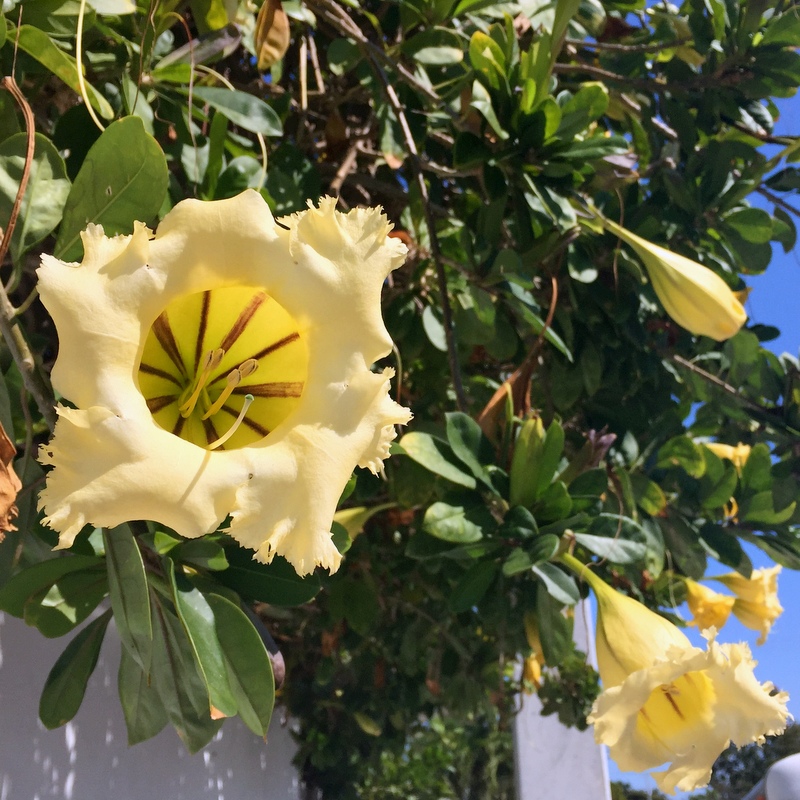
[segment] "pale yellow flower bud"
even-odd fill
[[[670,317],[680,326],[697,335],[704,335],[719,341],[725,340],[735,335],[746,321],[747,315],[741,303],[722,278],[710,269],[690,259],[647,241],[609,220],[603,218],[602,223],[606,229],[620,238],[633,249],[645,265],[656,294]]]

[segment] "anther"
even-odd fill
[[[258,368],[258,362],[253,359],[248,359],[237,368],[231,371],[227,377],[227,382],[225,387],[217,399],[202,417],[203,420],[208,419],[219,411],[223,406],[239,383],[253,373]]]
[[[224,349],[218,348],[208,352],[204,358],[201,370],[199,374],[196,378],[192,393],[188,399],[181,405],[179,409],[181,416],[185,418],[191,415],[199,398],[201,392],[212,373],[220,364],[225,354]]]
[[[253,394],[246,394],[242,408],[236,420],[225,434],[213,443],[207,445],[206,449],[213,450],[221,446],[227,442],[239,427],[243,421],[250,406],[254,400]]]

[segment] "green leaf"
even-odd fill
[[[493,89],[499,89],[506,81],[506,60],[502,48],[489,35],[477,30],[471,37],[469,45],[469,54],[471,65],[476,72],[483,76],[489,86]]]
[[[553,534],[543,534],[537,536],[522,548],[515,548],[503,564],[503,575],[511,576],[528,570],[535,566],[549,561],[556,553],[560,545],[560,538]]]
[[[17,617],[22,618],[25,612],[25,604],[29,597],[50,587],[57,581],[68,573],[86,569],[102,564],[102,559],[88,556],[68,555],[49,559],[22,570],[7,582],[0,590],[0,609]]]
[[[574,621],[572,617],[567,617],[563,612],[564,603],[559,601],[550,594],[546,585],[540,582],[537,587],[536,604],[536,609],[540,639],[545,660],[549,666],[558,666],[573,648],[572,636]]]
[[[441,501],[434,503],[426,510],[423,521],[423,530],[439,539],[449,542],[463,544],[475,542],[483,538],[484,532],[489,530],[495,526],[492,516],[479,496],[469,496],[466,500],[460,503],[456,501],[452,504]]]
[[[470,105],[482,114],[499,138],[503,140],[508,139],[509,135],[500,122],[493,106],[491,96],[482,83],[477,80],[473,82],[472,93],[472,97]]]
[[[11,252],[14,262],[53,231],[60,221],[70,188],[70,184],[63,159],[49,139],[38,132],[35,136],[33,158],[31,162],[28,182],[12,237]],[[0,143],[0,217],[6,222],[10,217],[25,166],[27,147],[27,134],[19,133]]]
[[[562,139],[571,139],[577,134],[583,132],[593,122],[605,113],[608,107],[609,99],[608,90],[603,84],[595,82],[587,82],[581,86],[577,93],[568,99],[561,107],[562,117],[557,131],[556,136]]]
[[[476,421],[467,415],[459,412],[448,412],[446,416],[446,428],[447,438],[454,455],[464,464],[468,467],[475,477],[495,492],[494,487],[484,465],[493,463],[495,459],[493,448],[491,444]]]
[[[745,208],[732,212],[724,217],[724,224],[734,229],[745,241],[756,244],[766,244],[772,237],[772,219],[766,211],[756,208]]]
[[[261,637],[242,610],[220,595],[208,594],[207,600],[214,614],[217,636],[222,647],[228,675],[229,684],[236,701],[239,717],[257,735],[266,737],[274,705],[274,681],[270,659]]]
[[[797,504],[793,501],[781,510],[774,509],[774,499],[771,491],[764,491],[756,494],[747,501],[743,502],[740,508],[740,518],[746,522],[753,522],[768,526],[780,525],[789,521],[792,517]]]
[[[228,547],[226,553],[230,567],[214,576],[223,584],[233,589],[246,599],[259,601],[279,606],[295,606],[303,604],[314,598],[321,588],[319,579],[314,574],[300,578],[290,564],[281,557],[277,557],[269,564],[263,564],[254,560],[252,551],[237,547]]]
[[[630,475],[632,488],[638,505],[648,514],[652,516],[658,516],[667,504],[667,500],[661,487],[641,473],[634,473]]]
[[[742,485],[749,490],[756,492],[768,491],[772,484],[772,460],[768,446],[763,443],[757,443],[752,449],[742,469]]]
[[[661,468],[682,467],[686,473],[695,478],[701,478],[705,471],[705,460],[702,448],[687,436],[681,435],[670,440],[659,449],[657,457],[657,467]]]
[[[45,637],[54,638],[66,634],[85,619],[105,597],[108,591],[108,585],[105,570],[98,566],[84,570],[70,572],[56,580],[52,585],[43,589],[29,597],[25,604],[24,619],[27,624],[37,628]]]
[[[349,626],[362,636],[368,636],[378,618],[380,606],[378,597],[373,582],[360,578],[346,577],[333,583],[329,590],[329,611],[334,620],[346,620]]]
[[[641,562],[646,557],[647,548],[644,543],[631,541],[621,538],[616,539],[584,533],[574,533],[575,540],[582,546],[594,554],[615,564],[629,564]]]
[[[441,66],[457,64],[463,61],[464,56],[462,44],[463,40],[457,33],[447,28],[434,27],[424,30],[410,38],[403,46],[403,51],[409,56],[419,63],[428,66]]]
[[[154,633],[151,666],[151,679],[169,719],[190,753],[196,752],[210,741],[222,723],[211,719],[208,693],[194,656],[190,641],[181,623],[175,614],[161,598],[153,593],[151,600]]]
[[[39,714],[42,723],[49,729],[57,728],[72,719],[79,709],[83,699],[88,681],[96,665],[108,623],[111,618],[111,611],[109,610],[88,625],[74,637],[60,656],[47,677],[40,701]]]
[[[222,571],[229,567],[224,548],[217,542],[206,537],[182,542],[169,551],[170,557],[173,561],[187,564],[214,571]]]
[[[80,89],[77,66],[74,58],[61,50],[49,36],[39,29],[30,25],[22,25],[18,28],[8,31],[19,48],[31,56],[71,88],[75,93],[80,94]],[[105,119],[110,119],[114,118],[114,112],[107,100],[86,81],[84,81],[88,99],[94,109]]]
[[[106,236],[132,233],[134,221],[148,222],[155,217],[162,205],[168,185],[168,173],[165,155],[155,139],[146,133],[142,120],[137,117],[127,117],[110,125],[91,148],[72,186],[55,249],[57,257],[68,260],[78,259],[83,251],[79,236],[89,223],[103,224]]]
[[[217,87],[198,86],[193,89],[193,97],[202,101],[223,114],[234,124],[253,133],[258,133],[270,137],[280,137],[283,133],[282,124],[278,115],[268,104],[259,98],[245,92]]]
[[[133,745],[151,738],[161,731],[168,722],[166,711],[157,692],[150,682],[149,676],[131,656],[126,648],[122,646],[118,680],[119,696],[126,724],[129,745]]]
[[[484,596],[494,580],[498,568],[496,563],[492,561],[484,561],[473,565],[460,579],[451,592],[447,602],[454,613],[462,613],[477,605]]]
[[[127,525],[122,525],[103,532],[111,607],[123,647],[145,672],[149,671],[153,637],[148,585],[142,555],[135,538]]]
[[[228,682],[224,657],[216,633],[214,614],[204,595],[182,574],[176,574],[174,562],[167,560],[177,615],[182,622],[192,647],[195,658],[206,686],[211,705],[227,717],[236,714],[237,705]]]
[[[547,429],[541,453],[534,490],[536,499],[541,498],[550,486],[562,456],[565,438],[564,431],[558,421],[554,420]]]
[[[430,434],[417,431],[413,431],[404,435],[398,444],[408,456],[431,472],[442,477],[451,482],[469,488],[475,488],[477,484],[475,477],[467,473],[454,463],[455,459],[448,444]]]
[[[533,567],[533,571],[540,579],[548,594],[555,600],[563,605],[574,605],[579,601],[580,595],[574,579],[554,564],[543,563]]]

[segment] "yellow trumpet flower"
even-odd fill
[[[406,247],[388,235],[392,227],[378,208],[339,213],[333,197],[276,222],[260,194],[248,191],[236,197],[216,202],[183,201],[167,214],[155,235],[139,222],[130,236],[105,237],[101,226],[90,225],[82,235],[85,254],[81,264],[69,264],[44,255],[39,273],[39,293],[59,332],[59,353],[52,375],[54,387],[76,407],[61,407],[53,439],[40,450],[41,462],[53,466],[40,497],[46,524],[60,532],[59,547],[69,547],[85,524],[111,527],[137,518],[166,524],[185,537],[197,537],[216,530],[229,516],[231,536],[266,563],[279,553],[303,575],[319,565],[335,571],[341,558],[329,534],[338,499],[356,464],[379,472],[395,434],[394,425],[408,422],[411,414],[388,397],[391,370],[372,372],[372,363],[390,352],[392,344],[380,315],[380,291],[389,272],[403,263]]]
[[[684,578],[687,594],[687,603],[693,619],[689,624],[697,627],[702,631],[710,628],[721,629],[727,621],[729,617],[735,602],[735,597],[719,593],[688,578]]]
[[[721,459],[725,459],[731,461],[736,469],[737,473],[741,474],[741,472],[750,455],[751,447],[740,442],[736,446],[717,442],[702,442],[703,446],[710,450]]]
[[[720,276],[705,266],[650,242],[632,233],[614,222],[603,218],[602,223],[607,230],[617,236],[634,250],[644,264],[656,294],[670,317],[679,325],[694,334],[707,336],[718,341],[725,340],[735,335],[746,321],[747,315],[740,301]]]
[[[716,644],[713,629],[708,635],[708,650],[694,647],[677,627],[633,599],[615,591],[568,553],[561,561],[590,584],[598,601],[597,635],[596,639],[599,670],[605,689],[595,702],[589,721],[594,724],[596,741],[608,745],[612,757],[624,771],[647,771],[666,764],[666,768],[652,773],[662,792],[688,791],[707,784],[714,761],[732,740],[739,746],[782,731],[786,726],[788,694],[774,691],[772,683],[759,683],[753,672],[755,663],[746,644]]]
[[[774,623],[783,611],[777,592],[777,577],[781,570],[781,566],[777,565],[771,568],[758,569],[753,571],[749,579],[737,573],[733,573],[711,578],[722,583],[736,595],[732,610],[735,615],[745,627],[761,632],[756,644],[760,645],[764,643]]]

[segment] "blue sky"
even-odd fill
[[[789,710],[800,721],[800,670],[797,665],[800,648],[800,573],[784,569],[779,578],[779,597],[785,610],[774,626],[766,643],[760,647],[755,644],[758,634],[744,627],[734,617],[727,623],[720,635],[720,641],[748,642],[758,663],[756,674],[761,681],[770,681],[790,694]],[[779,244],[773,247],[773,261],[762,276],[747,276],[745,280],[752,290],[746,306],[751,322],[774,325],[781,330],[780,337],[764,345],[779,355],[785,352],[797,357],[800,349],[800,247],[787,254]],[[800,95],[779,103],[781,115],[774,128],[777,135],[800,135]],[[612,780],[623,780],[638,788],[656,788],[655,782],[647,775],[620,773],[611,761],[610,766]],[[757,548],[745,545],[756,567],[770,566],[771,562]],[[772,205],[759,196],[752,196],[751,205],[772,210]],[[690,628],[685,632],[699,645],[703,643],[696,631]],[[709,575],[722,574],[729,568],[709,569]],[[790,199],[793,205],[800,206],[796,199]]]

